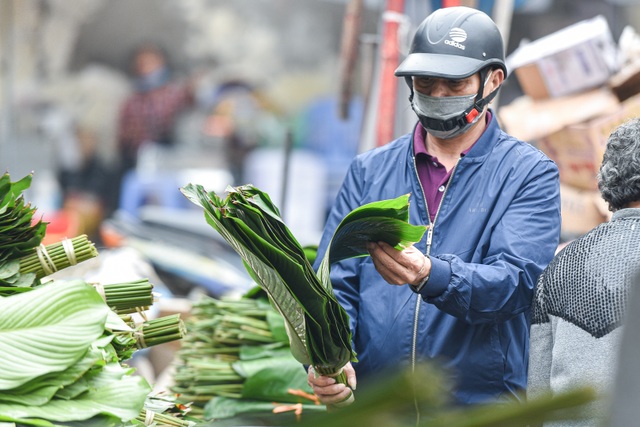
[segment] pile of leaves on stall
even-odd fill
[[[204,420],[215,420],[215,425],[286,425],[300,418],[302,413],[324,410],[308,385],[306,373],[301,364],[292,357],[282,316],[272,308],[264,293],[256,288],[240,299],[223,298],[218,300],[204,295],[192,304],[191,315],[186,321],[189,332],[182,341],[178,351],[172,391],[176,393],[180,402],[192,402],[192,414]]]
[[[174,396],[152,394],[150,384],[124,363],[139,349],[182,338],[185,333],[184,324],[177,315],[148,320],[144,314],[153,302],[152,285],[146,280],[112,284],[88,283],[82,280],[53,280],[47,278],[56,272],[98,255],[95,245],[83,235],[45,246],[41,244],[48,224],[34,217],[36,209],[24,200],[24,192],[31,185],[31,174],[13,183],[6,172],[0,179],[0,351],[3,361],[0,371],[0,421],[6,424],[48,426],[75,425],[79,426],[194,425],[183,417],[188,407],[176,404]]]

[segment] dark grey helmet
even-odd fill
[[[404,77],[417,76],[434,77],[452,79],[459,79],[468,77],[488,66],[500,68],[504,71],[506,79],[507,72],[505,64],[503,40],[497,26],[490,17],[483,12],[469,7],[459,6],[439,9],[430,14],[418,27],[414,36],[409,55],[404,60],[395,71],[395,75]]]

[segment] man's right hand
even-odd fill
[[[356,387],[356,376],[355,371],[350,362],[342,368],[347,377],[348,387],[345,384],[337,383],[335,378],[321,375],[318,375],[311,366],[308,370],[308,382],[321,403],[325,405],[338,405],[348,399],[353,391]]]

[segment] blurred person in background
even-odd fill
[[[609,137],[598,177],[599,191],[613,213],[610,221],[599,225],[581,237],[571,242],[558,253],[539,278],[534,299],[531,332],[528,396],[532,398],[549,392],[560,393],[584,386],[593,387],[602,398],[581,410],[580,420],[545,423],[545,426],[602,426],[605,422],[614,379],[627,297],[634,286],[640,262],[640,119],[634,119],[619,126]]]
[[[358,362],[344,366],[349,383],[354,388],[357,372],[359,390],[388,370],[408,369],[420,361],[434,361],[450,373],[455,404],[472,404],[521,398],[526,387],[531,305],[537,278],[553,257],[560,235],[559,173],[555,164],[536,148],[503,132],[489,106],[506,77],[503,40],[495,23],[485,13],[468,7],[453,7],[435,10],[417,28],[409,54],[394,73],[405,80],[411,91],[410,104],[419,119],[412,132],[380,147],[358,155],[351,165],[331,211],[317,253],[321,261],[338,224],[351,210],[370,202],[395,198],[410,193],[410,223],[430,225],[422,241],[401,251],[383,242],[369,242],[370,257],[351,258],[331,265],[331,279],[335,294],[349,315]],[[342,402],[351,392],[343,384],[309,370],[308,381],[323,404]]]
[[[232,79],[224,81],[218,85],[207,102],[209,111],[202,126],[202,135],[212,144],[219,146],[223,156],[225,166],[232,175],[234,185],[244,185],[244,167],[247,156],[260,145],[268,144],[269,128],[272,124],[278,111],[272,102],[257,88],[249,82],[239,79]]]
[[[131,65],[134,76],[134,91],[125,101],[121,109],[118,127],[118,146],[120,166],[120,180],[129,171],[136,168],[141,148],[151,144],[167,147],[174,145],[174,126],[178,116],[194,104],[194,80],[179,81],[172,76],[167,57],[160,46],[150,43],[146,43],[139,46],[134,52]]]

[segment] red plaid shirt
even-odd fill
[[[124,160],[134,160],[137,156],[137,151],[144,141],[165,142],[170,138],[177,115],[185,108],[192,104],[193,100],[192,94],[188,86],[184,84],[171,83],[148,92],[137,92],[130,96],[121,109],[118,132],[119,142],[119,148]]]

